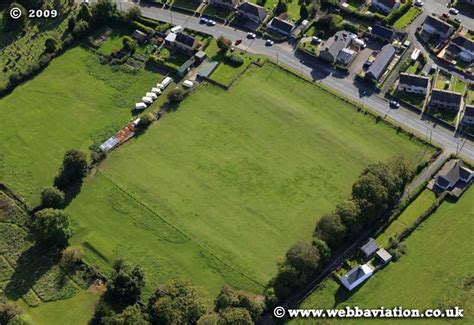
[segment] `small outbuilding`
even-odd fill
[[[376,242],[373,238],[369,238],[369,239],[360,249],[362,253],[366,259],[370,258],[379,248],[378,244]]]
[[[392,259],[392,255],[383,248],[381,248],[376,252],[375,257],[380,263],[384,264],[384,265],[389,263]]]

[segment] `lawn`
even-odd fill
[[[0,99],[0,164],[0,180],[17,192],[32,206],[39,204],[39,194],[42,188],[51,185],[66,150],[76,148],[86,151],[91,144],[105,139],[126,123],[131,117],[130,108],[142,95],[162,78],[156,73],[146,70],[133,74],[113,70],[109,65],[101,65],[96,56],[84,49],[77,47],[54,60],[39,76],[17,88],[12,94]]]
[[[286,1],[287,6],[288,8],[287,12],[288,16],[291,20],[296,21],[300,19],[300,8],[299,1]],[[278,0],[267,0],[264,6],[267,10],[267,14],[271,14],[278,3]],[[258,4],[258,0],[250,0],[250,2]]]
[[[231,18],[233,14],[232,10],[230,10],[225,8],[209,5],[207,5],[204,10],[203,13],[203,14],[207,15],[216,16],[223,19],[229,19]]]
[[[396,97],[416,107],[421,108],[421,107],[425,100],[426,95],[412,93],[408,93],[404,91],[400,91],[397,89],[394,95]]]
[[[174,0],[172,4],[174,6],[175,6],[187,9],[194,11],[199,7],[200,3],[199,1],[189,0]]]
[[[411,7],[408,11],[395,22],[393,26],[396,29],[403,29],[410,25],[413,20],[418,16],[420,15],[422,11],[420,8],[416,7]]]
[[[435,202],[436,198],[433,192],[427,189],[425,189],[403,212],[397,219],[393,221],[387,229],[376,238],[377,243],[382,247],[386,247],[389,242],[389,238],[392,237],[394,238],[398,235],[405,229],[411,226],[417,218],[421,216],[423,212],[424,212]]]
[[[342,308],[348,305],[363,308],[402,306],[406,308],[418,308],[423,310],[427,308],[449,308],[456,305],[465,310],[465,318],[461,323],[472,324],[474,313],[473,275],[472,270],[474,266],[472,255],[474,225],[472,221],[474,217],[474,191],[471,187],[457,203],[445,201],[438,210],[405,240],[407,254],[398,261],[377,273],[357,290],[350,295],[344,290],[332,279],[325,281],[325,288],[316,291],[303,303],[301,308]],[[429,324],[434,322],[427,319],[423,323]]]
[[[252,68],[226,92],[207,83],[182,103],[178,109],[150,127],[146,133],[109,155],[96,174],[88,178],[81,192],[68,208],[76,231],[73,242],[84,246],[87,260],[107,271],[116,257],[123,257],[144,267],[147,277],[147,293],[166,279],[178,277],[188,279],[207,291],[209,300],[214,298],[223,283],[260,293],[264,285],[275,272],[277,263],[295,240],[309,240],[315,223],[320,215],[333,209],[335,204],[349,195],[352,183],[367,164],[388,159],[394,155],[404,153],[415,163],[431,154],[431,150],[367,116],[352,109],[346,103],[311,84],[267,63],[263,68]]]
[[[465,94],[464,93],[466,89],[466,84],[461,80],[453,76],[451,78],[450,86],[450,90],[456,92],[463,94]]]
[[[440,71],[439,71],[434,87],[435,89],[448,90],[449,90],[451,76],[446,75]]]

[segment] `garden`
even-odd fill
[[[422,12],[420,8],[413,6],[392,25],[396,29],[402,30],[409,26]]]
[[[268,62],[263,68],[253,67],[227,91],[208,84],[202,86],[157,124],[151,125],[147,132],[110,154],[100,166],[97,173],[86,180],[81,192],[68,208],[76,231],[73,243],[84,247],[86,260],[108,273],[115,258],[122,257],[143,267],[146,275],[146,296],[156,284],[175,277],[191,281],[208,292],[210,302],[223,284],[261,294],[265,284],[276,272],[276,264],[294,241],[311,239],[315,217],[333,209],[335,204],[349,195],[352,183],[368,163],[386,160],[396,154],[404,153],[416,164],[432,155],[432,150],[368,116],[358,112],[342,100]]]

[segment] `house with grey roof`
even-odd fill
[[[446,49],[446,53],[447,53],[452,57],[467,63],[470,63],[474,61],[474,42],[472,39],[468,38],[463,35],[456,35],[450,40],[449,44]]]
[[[463,105],[464,100],[462,94],[457,92],[450,91],[437,89],[432,89],[431,96],[429,102],[430,107],[440,108],[441,109],[445,109],[453,111],[458,112]]]
[[[208,0],[208,1],[211,6],[220,7],[231,9],[234,9],[239,4],[240,0]]]
[[[238,15],[254,22],[260,24],[264,21],[267,15],[267,12],[265,8],[261,6],[246,1],[241,4],[237,7],[237,11]]]
[[[189,35],[182,32],[175,33],[169,32],[165,39],[165,44],[170,48],[176,49],[181,51],[187,54],[193,55],[196,51],[200,45],[199,41],[193,37]]]
[[[267,28],[271,31],[278,33],[284,36],[290,36],[292,32],[295,28],[295,26],[292,22],[276,17],[274,17],[269,23]]]
[[[405,73],[401,73],[399,79],[398,90],[407,92],[408,93],[413,93],[426,95],[430,87],[430,78],[428,77],[411,74]]]
[[[432,15],[428,15],[425,19],[422,28],[422,33],[426,34],[429,37],[434,37],[432,36],[438,37],[442,40],[446,40],[453,34],[455,30],[453,26],[437,17]]]
[[[372,6],[388,15],[390,13],[394,10],[400,7],[400,1],[398,0],[372,0]]]
[[[390,63],[393,59],[395,55],[396,51],[394,47],[390,44],[386,44],[382,49],[366,72],[366,76],[376,81],[380,79],[385,72]]]
[[[464,165],[462,161],[458,159],[454,159],[447,162],[438,173],[435,177],[435,185],[443,190],[449,190],[456,186],[457,182],[462,182],[466,184],[470,183],[474,178],[474,172]]]
[[[369,238],[367,242],[363,245],[360,248],[361,251],[363,255],[366,259],[370,258],[379,248],[378,244],[376,242],[373,238]]]
[[[386,42],[391,43],[394,39],[396,35],[396,32],[392,28],[380,25],[381,24],[376,24],[372,26],[371,35],[373,38]]]
[[[374,271],[368,264],[364,264],[356,267],[351,270],[346,274],[340,278],[341,283],[350,291],[351,291],[373,275],[373,271]]]
[[[474,125],[474,105],[466,105],[463,111],[461,119],[461,123],[464,124],[470,125]]]
[[[349,46],[352,42],[356,35],[347,31],[338,31],[334,36],[328,39],[328,40],[321,44],[319,57],[324,60],[333,64],[335,63],[338,56],[341,51]]]
[[[388,263],[392,260],[392,255],[387,251],[383,248],[381,248],[375,253],[375,257],[378,261],[384,265]]]

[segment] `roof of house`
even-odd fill
[[[398,1],[399,0],[377,0],[377,3],[383,4],[385,6],[389,8],[393,8]]]
[[[452,28],[454,28],[451,25],[445,22],[437,17],[430,15],[428,15],[425,19],[424,24],[427,24],[431,26],[438,31],[444,34],[445,33],[446,33]]]
[[[369,256],[376,252],[377,251],[379,247],[375,240],[373,238],[369,238],[369,240],[360,248],[363,253],[367,256]]]
[[[376,256],[386,263],[392,259],[392,255],[385,250],[384,248],[380,248],[376,253]]]
[[[190,47],[193,47],[197,45],[198,44],[197,40],[193,37],[187,34],[180,32],[179,31],[176,35],[176,37],[175,41],[186,45]]]
[[[338,31],[335,35],[324,42],[324,49],[330,53],[335,59],[341,50],[345,48],[351,43],[352,39],[351,37],[352,33],[345,31]]]
[[[428,77],[420,76],[412,74],[405,73],[401,73],[400,76],[400,84],[412,85],[413,86],[427,88],[429,84],[430,79]]]
[[[244,2],[238,6],[238,11],[243,12],[244,12],[251,15],[260,17],[262,20],[266,15],[267,13],[265,8],[261,6],[245,1],[247,2]]]
[[[465,111],[464,115],[467,116],[474,117],[474,105],[466,105],[465,110]]]
[[[274,28],[281,30],[289,34],[294,29],[295,25],[291,22],[276,17],[271,20],[270,25],[271,26]]]
[[[356,267],[349,271],[344,277],[350,285],[351,285],[357,281],[361,278],[372,272],[372,270],[367,264],[363,264]]]
[[[447,102],[453,104],[461,105],[462,99],[462,94],[456,92],[444,90],[437,89],[433,89],[431,93],[431,101]]]
[[[447,184],[459,181],[461,168],[463,167],[462,161],[458,159],[453,159],[449,161],[442,167],[442,168],[438,174],[439,177],[437,179],[438,183],[440,183],[440,178],[441,178],[447,181],[447,183],[443,182],[444,183],[439,185],[441,185],[445,184],[444,186],[449,185]]]
[[[367,74],[371,75],[374,78],[378,80],[382,75],[395,54],[396,50],[395,49],[391,44],[388,44],[384,46],[380,52],[376,57],[374,61],[367,71]]]
[[[337,56],[337,59],[345,63],[349,62],[350,60],[356,53],[355,51],[348,48],[343,48],[339,53]]]
[[[395,33],[395,32],[393,29],[376,24],[377,25],[372,26],[372,34],[381,38],[391,41]]]
[[[457,56],[461,51],[461,50],[457,45],[453,43],[449,43],[447,47],[446,46],[446,51],[450,53],[452,55]]]
[[[456,45],[465,49],[469,51],[474,52],[474,41],[462,35],[457,35],[451,39],[451,44],[456,44]]]

